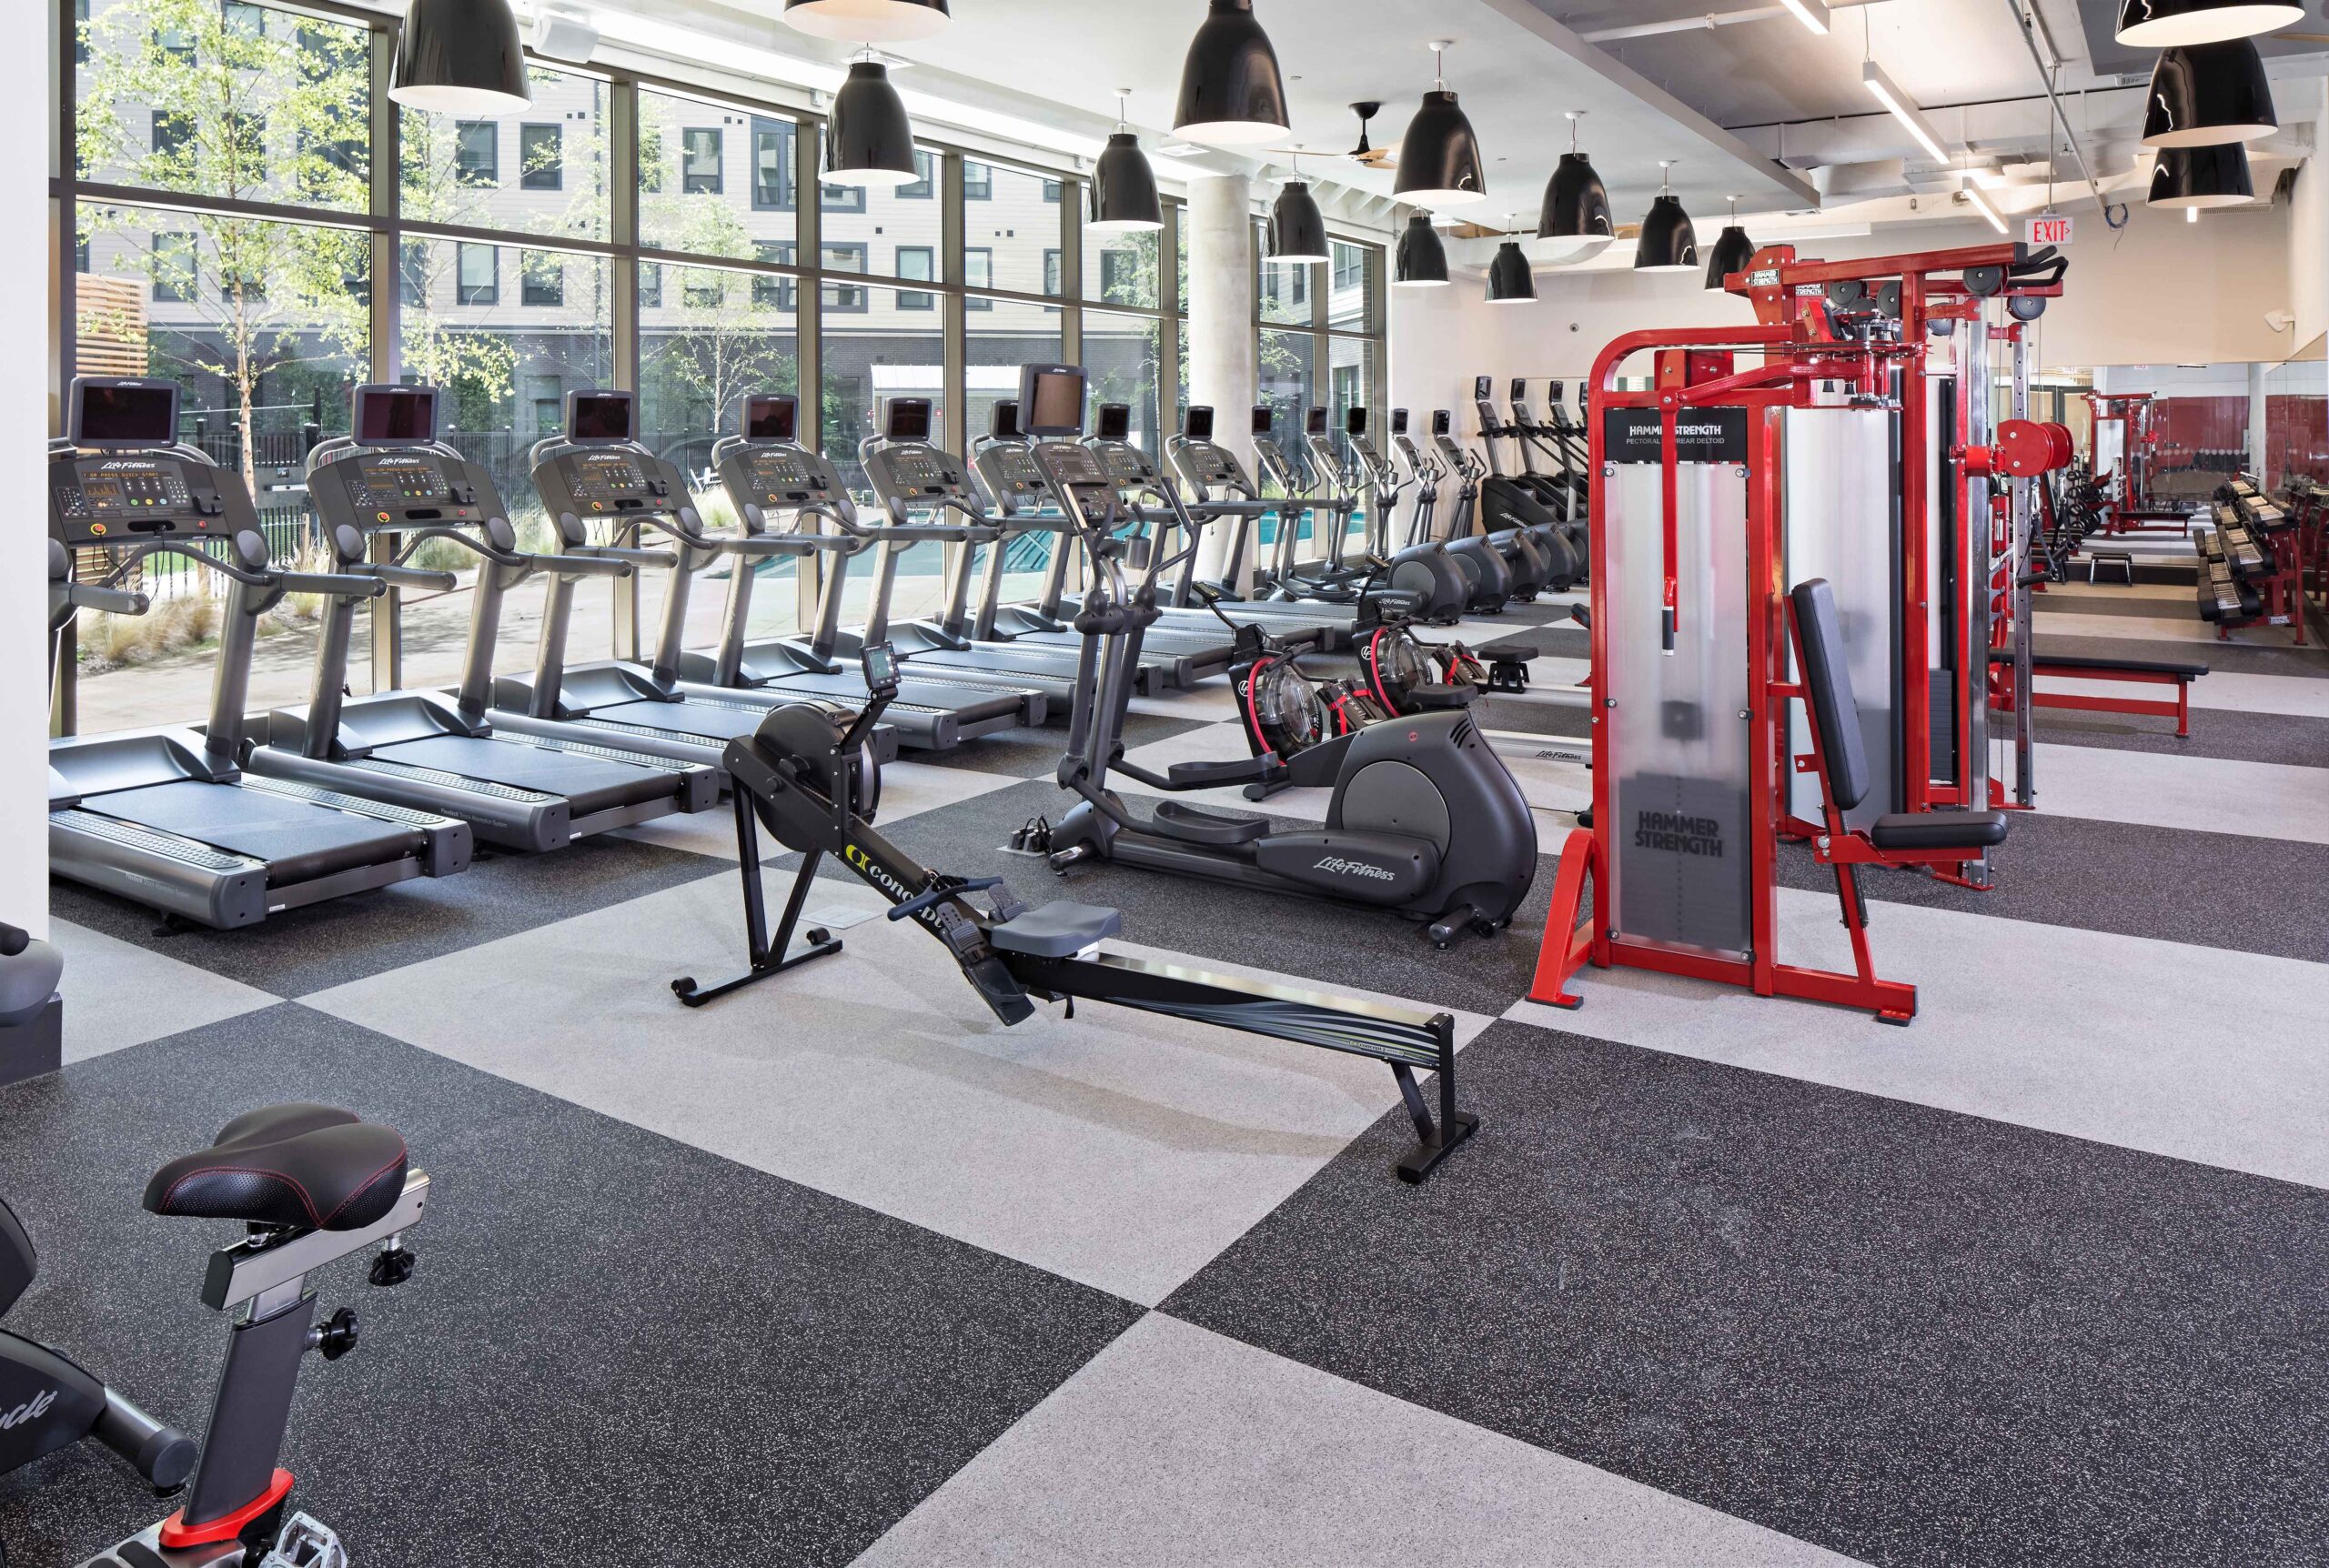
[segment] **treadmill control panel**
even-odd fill
[[[1209,495],[1215,487],[1228,487],[1242,490],[1245,487],[1243,474],[1235,459],[1227,450],[1214,443],[1187,440],[1176,448],[1176,460],[1185,477]]]
[[[452,453],[418,447],[406,448],[358,447],[318,465],[308,473],[309,492],[319,518],[328,528],[349,525],[363,532],[385,532],[428,526],[473,526],[489,518],[503,516],[500,499],[484,471]]]
[[[98,455],[66,452],[52,457],[48,475],[52,531],[68,546],[106,545],[159,536],[227,537],[251,521],[237,521],[229,509],[230,498],[245,514],[250,509],[238,477],[172,452]]]
[[[812,463],[805,450],[797,447],[750,447],[743,457],[751,499],[763,508],[795,505],[812,500],[826,500],[835,492],[831,471]]]
[[[636,519],[676,516],[692,526],[694,500],[679,471],[634,441],[601,444],[554,446],[534,467],[531,477],[539,498],[569,545],[586,543],[588,524],[601,521],[616,525],[619,533]]]
[[[977,498],[970,491],[966,468],[958,457],[924,443],[902,443],[878,449],[866,458],[865,465],[870,485],[886,501],[902,501],[909,505],[922,505],[943,499],[958,500],[977,508]]]
[[[1160,477],[1154,464],[1141,449],[1123,441],[1094,440],[1086,447],[1095,455],[1109,481],[1119,488],[1135,488],[1155,485]]]
[[[1071,502],[1078,521],[1089,524],[1096,513],[1104,512],[1116,499],[1115,486],[1097,453],[1079,442],[1061,440],[1040,443],[1033,454],[1055,493]]]
[[[983,447],[976,455],[975,467],[987,489],[1008,512],[1016,513],[1042,506],[1048,498],[1048,485],[1027,446],[1017,442],[995,442]]]

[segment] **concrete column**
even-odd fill
[[[1247,415],[1258,394],[1251,181],[1243,174],[1201,177],[1191,182],[1184,220],[1188,226],[1189,318],[1187,327],[1191,403],[1215,408],[1215,438],[1251,467],[1253,458]],[[1208,528],[1199,570],[1205,576],[1217,575],[1230,530]],[[1258,551],[1249,548],[1246,563],[1248,577]]]
[[[56,362],[49,318],[59,298],[53,276],[45,288],[35,282],[38,244],[18,247],[15,286],[0,291],[0,360],[16,371],[0,382],[0,490],[16,504],[0,536],[0,821],[9,825],[10,849],[0,856],[0,919],[43,935],[46,928],[46,767],[45,598],[45,441],[55,427],[51,418],[49,377],[35,368]],[[20,151],[55,146],[53,53],[21,45],[0,53],[0,137]],[[18,233],[53,233],[55,209],[45,188],[50,159],[26,155],[0,162],[0,210],[17,215]],[[35,229],[34,214],[51,213],[50,223]]]
[[[2270,488],[2274,477],[2267,472],[2268,400],[2266,377],[2268,369],[2263,364],[2252,362],[2248,367],[2249,414],[2248,467],[2260,488]]]

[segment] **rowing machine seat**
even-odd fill
[[[1066,900],[1055,900],[989,928],[988,940],[999,950],[1046,958],[1068,958],[1101,940],[1121,933],[1122,915],[1116,909]]]

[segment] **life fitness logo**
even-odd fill
[[[1396,875],[1392,871],[1370,863],[1329,856],[1315,863],[1313,869],[1334,873],[1389,881],[1396,880]]]
[[[55,1389],[45,1389],[33,1398],[0,1415],[0,1430],[11,1430],[38,1419],[56,1404],[59,1396]]]

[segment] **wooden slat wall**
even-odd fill
[[[85,274],[75,279],[77,317],[76,364],[77,373],[86,375],[143,377],[148,370],[148,345],[144,280]]]

